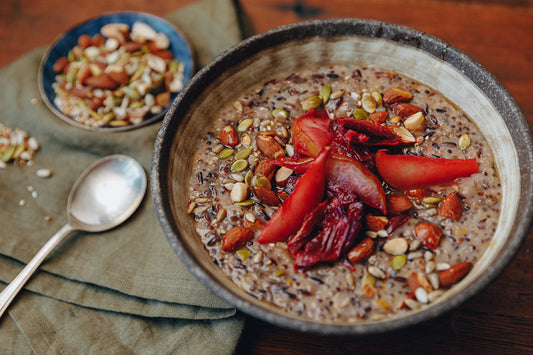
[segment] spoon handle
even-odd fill
[[[0,319],[12,301],[18,293],[45,259],[71,232],[75,230],[70,224],[67,224],[55,234],[48,241],[37,253],[18,275],[15,278],[0,294]]]

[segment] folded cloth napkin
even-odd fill
[[[140,208],[126,223],[108,232],[94,233],[75,232],[53,252],[13,302],[0,322],[0,353],[114,353],[118,352],[183,353],[232,353],[243,328],[243,319],[234,308],[210,292],[191,275],[174,253],[164,235],[157,219],[149,190]],[[72,185],[82,171],[94,161],[109,154],[125,154],[136,158],[149,174],[153,145],[159,127],[158,123],[126,132],[114,133],[91,132],[68,125],[53,115],[40,100],[37,82],[38,65],[45,49],[39,48],[27,54],[0,71],[0,122],[11,128],[23,128],[42,143],[32,166],[9,166],[0,170],[0,290],[13,279],[49,238],[67,222],[66,201]],[[201,0],[167,16],[187,37],[196,55],[197,67],[201,67],[216,55],[244,38],[238,12],[231,0]],[[35,172],[42,167],[52,170],[53,176],[43,180]],[[33,197],[28,189],[29,185],[37,193]],[[18,203],[22,200],[27,202],[22,206]]]

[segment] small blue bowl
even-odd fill
[[[120,127],[90,127],[82,124],[61,112],[54,103],[55,93],[52,87],[56,76],[53,70],[53,65],[60,57],[67,56],[69,51],[76,45],[79,37],[84,34],[91,36],[98,34],[104,25],[112,23],[125,23],[131,27],[135,22],[142,22],[150,26],[157,32],[163,33],[168,37],[170,44],[169,49],[176,60],[185,64],[183,86],[189,81],[193,73],[194,67],[194,61],[191,48],[182,34],[173,25],[159,17],[150,14],[138,12],[118,12],[103,15],[86,21],[59,35],[43,56],[40,65],[38,79],[41,97],[50,110],[60,118],[71,125],[93,131],[99,131],[112,132],[130,130],[153,122],[163,117],[170,104],[165,107],[160,113],[147,115],[141,123]],[[178,93],[174,93],[171,97],[170,103],[177,97]]]

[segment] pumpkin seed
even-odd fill
[[[459,144],[460,148],[464,150],[470,146],[471,140],[470,136],[468,134],[464,134],[460,136],[459,140]]]
[[[109,126],[115,127],[119,127],[128,125],[129,124],[128,121],[124,120],[114,120],[109,122]]]
[[[255,203],[254,201],[249,199],[250,200],[245,200],[241,202],[233,202],[233,205],[244,207],[250,206],[254,204]]]
[[[372,275],[369,273],[365,273],[362,279],[362,283],[363,287],[366,285],[374,286],[376,282],[376,278]]]
[[[398,255],[393,258],[391,264],[393,270],[398,270],[403,267],[406,263],[407,259],[406,255],[402,254],[403,255]]]
[[[273,117],[278,118],[288,119],[290,117],[288,113],[285,109],[283,109],[277,108],[279,109],[274,109],[272,112]]]
[[[428,196],[423,198],[422,202],[426,204],[438,204],[442,199],[440,197]]]
[[[235,160],[243,159],[247,159],[250,155],[251,153],[251,149],[247,148],[246,148],[237,152],[234,157]]]
[[[312,108],[316,108],[320,106],[322,103],[322,98],[319,96],[317,94],[306,99],[302,102],[302,108],[306,111]]]
[[[231,171],[236,172],[240,172],[244,170],[248,167],[248,161],[244,159],[239,159],[235,161],[234,162],[231,167]]]
[[[376,91],[373,91],[371,94],[371,95],[375,101],[376,105],[381,106],[383,103],[382,97],[380,93]]]
[[[276,270],[275,270],[274,274],[277,278],[278,277],[282,276],[286,274],[286,270],[282,269],[278,269]]]
[[[251,179],[251,183],[254,188],[256,186],[271,189],[271,184],[269,180],[265,177],[261,175],[256,175]]]
[[[226,148],[224,149],[218,153],[218,157],[221,159],[225,159],[230,157],[234,152],[234,149],[230,148]]]
[[[369,115],[362,109],[355,109],[353,113],[353,117],[356,119],[367,120],[369,119]]]
[[[371,94],[365,92],[362,96],[361,103],[364,110],[365,111],[369,113],[374,113],[376,110],[376,102],[374,98],[373,98]]]
[[[247,130],[251,127],[253,123],[253,119],[249,118],[241,121],[237,127],[237,131],[242,132],[246,131]]]
[[[109,112],[102,116],[102,121],[107,124],[115,118],[115,114],[113,112]]]
[[[9,146],[6,151],[3,152],[0,156],[0,160],[4,162],[8,162],[12,157],[14,154],[16,146]]]
[[[248,187],[253,187],[252,183],[252,179],[254,175],[253,174],[252,170],[250,170],[246,173],[244,181]]]
[[[135,100],[136,100],[140,99],[140,95],[138,91],[134,88],[133,88],[126,86],[122,88],[122,90],[126,96],[127,96]]]
[[[321,89],[319,95],[322,99],[322,103],[325,104],[328,102],[331,94],[331,88],[329,84],[325,84]]]
[[[250,250],[242,249],[236,251],[236,255],[243,261],[247,259],[250,255],[251,254]]]

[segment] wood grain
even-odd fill
[[[436,0],[419,1],[414,0],[242,0],[238,3],[256,32],[261,32],[278,26],[312,18],[347,17],[369,18],[406,25],[439,37],[470,55],[493,73],[509,90],[523,110],[530,125],[533,126],[533,0],[452,1]],[[528,237],[517,256],[495,282],[454,311],[426,323],[396,332],[366,337],[332,337],[303,334],[273,326],[248,317],[243,336],[237,352],[241,354],[301,354],[402,353],[497,353],[502,354],[533,353],[533,273],[529,272],[533,263],[533,231],[531,228]],[[160,16],[190,3],[194,0],[95,0],[80,2],[57,0],[40,1],[34,0],[1,0],[0,5],[0,67],[5,66],[32,48],[48,44],[61,32],[86,19],[110,11],[127,10],[146,11]]]

